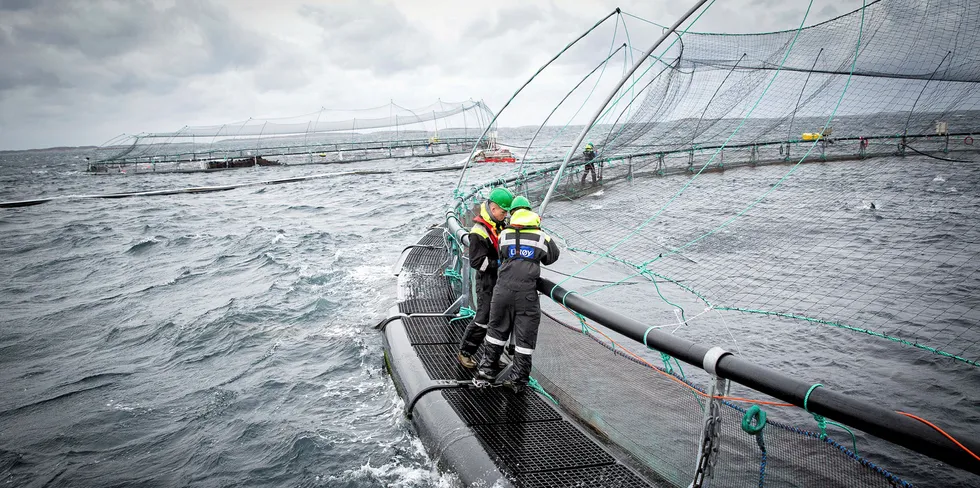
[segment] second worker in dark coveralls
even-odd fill
[[[498,278],[491,303],[489,329],[486,339],[484,354],[480,362],[478,374],[484,378],[495,378],[498,373],[498,361],[513,329],[516,345],[513,368],[503,384],[517,392],[522,392],[528,383],[541,315],[537,285],[541,264],[550,265],[559,258],[559,249],[552,239],[540,229],[540,216],[529,210],[518,210],[513,213],[509,224],[499,235],[499,252],[502,263],[498,271]]]
[[[458,356],[459,363],[468,368],[476,368],[476,361],[472,356],[476,353],[486,334],[489,321],[491,298],[497,278],[498,257],[498,234],[503,229],[505,220],[513,199],[512,193],[504,188],[496,188],[490,192],[488,200],[480,205],[479,213],[474,219],[474,224],[469,235],[470,266],[475,269],[475,284],[477,308],[473,321],[465,329]]]

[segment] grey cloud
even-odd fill
[[[407,18],[392,6],[374,1],[340,1],[321,6],[303,6],[299,13],[309,18],[322,29],[322,52],[326,61],[336,67],[350,69],[365,69],[381,75],[387,75],[438,62],[429,35],[411,24]]]
[[[481,19],[469,24],[464,30],[467,38],[484,39],[492,39],[510,35],[516,32],[522,32],[528,29],[534,24],[543,20],[543,11],[528,4],[524,4],[518,7],[501,11],[493,20]]]
[[[827,4],[824,8],[820,10],[819,14],[821,18],[829,19],[837,17],[841,15],[841,12],[837,8],[830,4]]]
[[[26,21],[12,25],[12,37],[15,42],[66,50],[77,50],[89,58],[99,59],[122,53],[144,44],[155,37],[162,24],[153,21],[153,16],[145,15],[153,10],[149,2],[135,2],[113,5],[109,9],[93,3],[77,3],[43,4],[33,11]]]
[[[150,1],[134,2],[58,2],[38,5],[35,9],[19,12],[6,21],[9,38],[0,44],[0,55],[16,66],[14,76],[7,75],[0,89],[32,86],[47,79],[38,75],[57,70],[64,85],[97,90],[118,88],[127,89],[174,86],[166,80],[175,77],[182,78],[256,66],[265,60],[268,51],[261,33],[235,23],[227,11],[208,3],[180,1],[169,7],[159,8]]]
[[[306,67],[308,60],[296,54],[296,50],[277,47],[269,53],[269,62],[260,69],[254,71],[252,77],[256,88],[263,91],[284,91],[295,90],[308,86],[314,78]]]
[[[146,79],[142,77],[136,76],[131,73],[128,73],[120,77],[110,85],[112,91],[121,95],[126,95],[132,92],[147,88],[148,84]]]
[[[31,7],[36,4],[31,0],[0,0],[0,11],[14,11],[23,10],[27,9]]]
[[[480,65],[486,76],[505,78],[516,76],[523,82],[523,77],[531,75],[538,67],[538,63],[548,60],[602,17],[585,17],[556,8],[551,4],[530,4],[502,11],[491,20],[469,24],[464,30],[464,40],[477,40],[467,47],[468,51],[456,57],[471,64],[473,59],[481,59]],[[614,19],[610,19],[598,32],[584,38],[557,60],[554,65],[593,66],[608,54]]]
[[[59,88],[67,86],[58,75],[50,71],[38,69],[30,69],[24,70],[14,66],[10,66],[0,70],[0,93],[13,88],[21,86],[29,86],[46,89]]]

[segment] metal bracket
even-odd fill
[[[713,377],[717,377],[717,365],[721,358],[732,353],[716,346],[708,350],[705,354],[702,361],[703,369]]]
[[[703,356],[703,367],[712,377],[708,391],[709,401],[705,407],[696,465],[695,475],[690,487],[695,488],[701,487],[706,479],[713,477],[713,471],[720,445],[721,401],[720,397],[727,395],[729,382],[717,375],[717,365],[721,358],[731,353],[719,347],[713,347]]]
[[[458,311],[464,303],[465,294],[459,296],[444,312],[443,315],[452,315],[454,316],[458,314],[454,313],[452,311]]]

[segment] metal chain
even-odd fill
[[[713,447],[712,437],[710,432],[713,427],[714,420],[709,418],[705,432],[701,440],[700,453],[698,461],[693,481],[691,486],[694,488],[701,488],[705,478],[711,476],[712,464],[709,459],[711,451]]]
[[[691,484],[691,488],[699,488],[703,486],[705,479],[713,477],[713,471],[717,461],[720,444],[721,402],[715,395],[724,395],[727,391],[727,381],[716,378],[709,389],[709,395],[711,399],[708,403],[705,417],[702,437],[694,477]]]

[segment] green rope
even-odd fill
[[[810,387],[805,395],[803,403],[803,407],[806,412],[811,414],[815,419],[820,430],[820,434],[821,439],[826,439],[826,422],[824,417],[820,415],[810,412],[808,408],[808,399],[811,393],[817,388],[824,385],[817,383]]]
[[[595,289],[584,294],[589,295],[620,284],[633,277],[642,275],[648,278],[652,276],[666,281],[694,295],[709,307],[724,311],[733,311],[774,316],[799,320],[817,324],[828,325],[850,331],[869,335],[919,349],[976,367],[980,367],[980,360],[971,360],[937,348],[902,338],[840,322],[816,318],[797,314],[736,307],[715,306],[705,295],[690,287],[668,276],[649,271],[649,276],[642,272],[631,274],[616,282]],[[596,251],[571,246],[567,246],[568,250],[599,256],[625,265],[634,268],[639,269],[652,261],[637,263],[610,254],[604,255]]]
[[[741,129],[758,106],[775,81],[782,69],[799,36],[808,16],[812,4],[811,0],[803,19],[777,70],[762,93],[734,130],[728,137],[723,144],[716,149],[713,155],[687,183],[680,189],[657,211],[628,234],[621,239],[608,250],[606,254],[610,253],[627,241],[652,221],[657,218],[694,183],[698,176],[702,174],[731,140]],[[599,257],[591,263],[579,270],[576,274],[598,262]]]
[[[713,229],[681,246],[669,252],[668,255],[682,250],[693,245],[701,240],[710,236],[723,229],[742,216],[779,188],[784,181],[798,169],[803,162],[816,147],[820,141],[814,140],[802,158],[778,181],[747,206],[735,215]],[[865,15],[865,8],[862,8],[861,19],[855,51],[847,80],[834,109],[827,119],[821,132],[826,131],[836,114],[851,83],[859,54],[862,41]],[[763,94],[767,91],[783,67],[782,62]],[[788,50],[783,60],[783,64],[796,41],[795,37]],[[807,15],[812,4],[812,0],[807,10]],[[755,110],[754,106],[749,115]],[[722,148],[727,144],[727,139]],[[761,98],[756,102],[757,106]],[[797,38],[800,32],[797,31]]]
[[[803,405],[804,410],[812,415],[817,423],[820,431],[820,436],[821,440],[826,440],[827,438],[826,428],[827,424],[833,425],[842,428],[850,434],[852,441],[853,451],[855,454],[859,454],[856,444],[856,436],[849,428],[842,424],[828,420],[823,416],[809,411],[808,406],[808,399],[811,393],[817,388],[823,386],[821,383],[816,383],[809,388],[804,398]]]
[[[450,323],[457,321],[462,320],[472,319],[477,314],[474,310],[468,307],[462,306],[458,312],[457,317],[450,319]]]
[[[642,275],[648,278],[652,276],[666,281],[694,295],[707,306],[720,310],[775,316],[805,321],[818,324],[828,325],[850,331],[866,334],[923,350],[980,368],[980,361],[968,359],[934,347],[875,331],[839,322],[810,317],[798,314],[734,307],[714,306],[706,296],[690,287],[670,277],[649,271],[649,276],[641,272],[636,272],[616,282],[602,286],[584,294],[589,295],[613,286],[620,284],[633,277]],[[650,262],[637,264],[610,254],[604,258],[638,269]],[[591,250],[567,246],[567,250],[602,256],[601,253]]]
[[[684,30],[677,34],[677,38],[672,41],[662,52],[661,56],[654,56],[653,59],[670,67],[669,63],[664,63],[662,58],[686,33],[701,17],[706,12],[712,7],[716,0],[711,0],[707,7],[703,7],[695,18],[688,23]],[[599,120],[605,120],[620,101],[626,96],[627,92],[631,93],[638,80],[633,76],[634,80],[630,86],[624,89],[620,86],[621,95],[605,108],[603,113],[597,118],[596,122],[589,126],[588,131],[596,127]],[[565,154],[564,159],[571,160],[571,154],[576,148],[570,147]],[[639,80],[651,69],[658,64],[652,62],[651,65],[640,74]],[[559,178],[563,175],[559,172],[555,177]]]
[[[670,361],[672,357],[666,353],[660,351],[661,358],[663,362],[665,367],[665,371],[669,374],[673,374],[673,369],[671,365]],[[646,338],[646,335],[643,336]]]
[[[741,421],[741,428],[747,433],[756,437],[756,440],[762,454],[759,473],[759,487],[762,488],[765,483],[765,470],[767,463],[767,450],[764,443],[763,430],[766,424],[766,412],[757,405],[752,405],[746,412]]]
[[[444,270],[444,274],[447,278],[456,280],[462,283],[462,277],[460,273],[453,268],[448,268]]]
[[[933,347],[883,333],[850,325],[836,321],[825,320],[792,313],[769,311],[736,307],[716,307],[717,310],[734,311],[740,312],[774,316],[799,320],[817,324],[828,325],[849,331],[862,333],[908,346],[920,349],[977,367],[980,367],[980,362],[962,357]]]
[[[660,353],[665,366],[665,371],[669,374],[674,374],[673,369],[669,362],[672,357],[669,355],[650,346],[647,342],[647,337],[650,331],[657,327],[655,326],[649,326],[643,334],[643,342],[645,347],[649,350],[653,350]],[[693,390],[691,393],[703,412],[705,408],[704,404],[697,394]],[[679,362],[676,358],[673,358],[676,365],[681,374],[681,378],[686,381],[686,376]]]
[[[656,290],[659,296],[663,301],[669,305],[674,307],[680,310],[681,315],[681,319],[684,324],[687,322],[685,313],[684,308],[668,300],[662,293],[656,281],[655,277],[650,277],[652,283],[653,283]],[[650,272],[644,268],[642,273],[645,275]]]
[[[589,328],[586,322],[584,315],[574,311],[572,311],[576,318],[580,321],[581,331],[584,335],[589,335]]]
[[[766,412],[757,405],[752,405],[747,411],[743,417],[741,423],[741,428],[747,433],[751,435],[761,436],[763,430],[766,424]]]
[[[536,391],[540,393],[550,400],[555,404],[558,405],[558,401],[552,396],[544,390],[544,389],[538,382],[535,378],[529,377],[528,387],[529,387]]]

